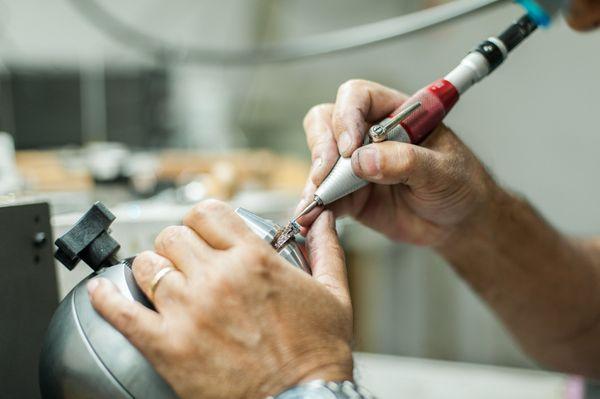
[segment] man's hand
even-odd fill
[[[569,25],[574,29],[580,31],[588,31],[600,27],[600,0],[572,0],[567,3],[568,5],[566,15],[566,19]]]
[[[312,108],[305,118],[304,123],[308,145],[312,154],[313,167],[298,209],[307,204],[319,184],[324,180],[339,155],[352,157],[353,170],[360,177],[374,183],[336,202],[332,208],[337,215],[349,214],[362,223],[383,233],[392,239],[422,245],[440,245],[457,229],[473,222],[494,193],[496,186],[481,164],[465,145],[445,125],[440,125],[421,146],[390,141],[359,147],[371,124],[384,118],[400,106],[408,98],[404,94],[372,82],[360,80],[351,80],[340,86],[335,104],[324,104]],[[316,212],[300,219],[301,224],[308,226]]]
[[[309,198],[331,168],[339,153],[351,157],[355,174],[375,183],[333,204],[332,208],[337,214],[349,213],[360,221],[394,239],[433,246],[488,304],[505,324],[527,353],[543,364],[565,372],[580,374],[598,379],[600,375],[600,239],[584,240],[563,236],[550,225],[526,202],[497,186],[476,158],[449,129],[441,124],[420,147],[391,141],[358,148],[370,124],[383,118],[400,106],[406,97],[402,94],[372,82],[351,81],[341,86],[335,104],[327,104],[313,108],[304,121],[314,166],[304,194]],[[317,212],[313,211],[299,221],[307,227]],[[576,0],[574,4],[597,5],[600,0]]]
[[[156,238],[155,252],[145,252],[136,257],[132,268],[138,285],[151,298],[150,285],[157,272],[166,267],[173,267],[177,270],[166,274],[157,287],[154,296],[155,311],[125,299],[109,281],[97,278],[90,281],[88,287],[92,304],[105,319],[121,332],[141,351],[182,398],[262,398],[279,392],[298,383],[314,379],[352,380],[352,361],[350,345],[352,334],[352,312],[345,271],[343,255],[335,232],[333,215],[324,212],[316,221],[307,239],[307,248],[312,269],[312,276],[292,267],[265,242],[255,235],[227,205],[216,201],[205,201],[196,206],[185,218],[183,226],[170,226]]]

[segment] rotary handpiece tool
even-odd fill
[[[444,77],[419,90],[411,97],[393,114],[371,127],[365,143],[392,140],[413,144],[419,144],[438,126],[464,93],[472,86],[494,71],[507,57],[510,52],[536,29],[541,22],[533,13],[528,13],[509,26],[506,30],[496,37],[491,37],[484,41],[464,58],[459,65]],[[317,207],[329,204],[367,185],[369,183],[355,175],[352,169],[350,158],[340,157],[333,168],[314,194],[314,199],[281,230],[275,238],[272,246],[279,248],[285,246],[286,242],[299,231],[298,219]]]

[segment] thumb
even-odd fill
[[[410,144],[392,141],[388,141],[380,143],[365,145],[352,154],[352,167],[357,176],[374,183],[391,185],[401,183],[416,188],[431,184],[432,180],[441,170],[442,166],[438,155],[435,151],[422,147]]]
[[[307,236],[307,248],[312,271],[313,278],[323,284],[326,288],[346,305],[350,305],[350,297],[346,271],[343,251],[340,245],[335,226],[335,220],[332,211],[323,211],[311,226]]]

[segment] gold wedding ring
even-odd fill
[[[158,271],[155,275],[151,283],[150,288],[150,298],[153,302],[154,300],[154,296],[158,285],[163,278],[169,273],[176,270],[172,267],[167,267]]]

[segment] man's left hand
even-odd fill
[[[205,201],[196,206],[184,219],[184,225],[167,227],[156,239],[155,250],[138,254],[132,266],[137,285],[154,301],[155,311],[125,298],[110,281],[99,278],[92,279],[88,285],[92,304],[101,315],[135,345],[182,398],[265,398],[301,382],[317,379],[334,380],[352,380],[352,358],[350,344],[352,336],[352,311],[342,250],[336,237],[333,214],[325,211],[315,222],[307,238],[307,248],[312,269],[312,276],[292,267],[265,242],[252,232],[230,207],[218,201]],[[169,267],[176,269],[164,275],[152,296],[150,288],[153,279],[160,270]]]

